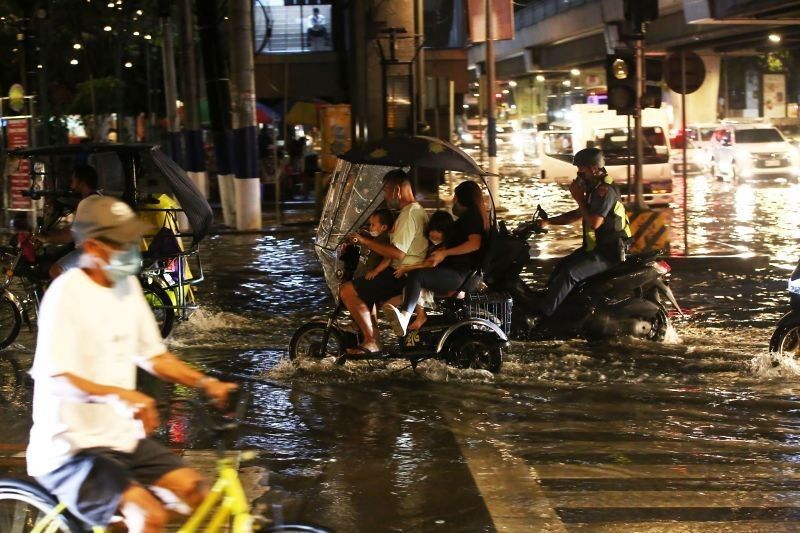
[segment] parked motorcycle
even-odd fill
[[[791,276],[788,286],[788,290],[790,295],[790,304],[791,310],[780,319],[772,336],[769,347],[772,354],[783,357],[791,356],[796,358],[800,356],[800,260]]]
[[[669,266],[666,262],[657,260],[658,252],[631,255],[616,267],[579,283],[551,317],[541,318],[537,312],[539,300],[544,292],[534,290],[520,278],[520,274],[529,259],[529,239],[535,234],[546,233],[538,221],[547,219],[547,213],[538,206],[533,219],[510,231],[501,223],[492,255],[496,259],[495,264],[488,266],[485,282],[493,291],[507,291],[513,297],[512,338],[541,339],[574,338],[598,339],[621,336],[633,336],[654,341],[663,341],[671,325],[666,305],[672,305],[679,314],[680,308],[668,283]]]

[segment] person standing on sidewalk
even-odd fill
[[[59,275],[46,292],[40,308],[37,345],[31,374],[34,380],[33,421],[27,453],[27,472],[88,525],[106,527],[114,515],[120,512],[130,533],[152,533],[161,532],[167,520],[167,510],[152,490],[167,490],[189,507],[197,506],[207,492],[201,473],[182,464],[181,459],[147,436],[159,425],[155,400],[135,390],[137,366],[164,380],[199,389],[223,406],[235,384],[221,382],[186,365],[166,349],[136,276],[140,265],[139,240],[149,225],[139,220],[128,205],[111,197],[91,196],[80,203],[71,229],[82,252],[78,267]]]

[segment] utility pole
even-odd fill
[[[417,54],[416,63],[417,91],[418,127],[417,129],[420,133],[426,122],[426,97],[427,83],[425,69],[425,60],[424,43],[425,39],[424,30],[424,0],[415,0],[415,16],[416,38],[418,50]]]
[[[254,45],[252,37],[252,10],[253,4],[251,0],[231,0],[229,4],[232,34],[233,54],[233,77],[236,81],[239,119],[237,128],[234,133],[236,152],[236,178],[234,182],[236,221],[237,230],[260,229],[262,224],[261,204],[255,100]]]
[[[174,161],[183,167],[183,158],[180,135],[180,123],[177,108],[177,84],[174,57],[174,41],[170,10],[171,2],[162,0],[159,5],[162,34],[162,59],[164,75],[164,87],[168,137],[171,154]]]
[[[491,0],[485,0],[486,42],[486,58],[485,58],[487,77],[486,91],[487,129],[489,172],[488,182],[489,190],[496,209],[500,207],[499,188],[499,176],[497,176],[496,112],[495,81],[494,23]]]
[[[636,34],[634,38],[636,73],[636,95],[634,121],[635,137],[635,209],[642,210],[647,209],[644,201],[643,174],[644,144],[642,121],[642,108],[645,82],[644,63],[644,23],[641,23],[636,29]]]
[[[194,33],[194,17],[190,0],[179,0],[178,4],[179,12],[182,59],[182,76],[184,111],[184,128],[183,135],[185,143],[186,158],[184,168],[199,190],[204,196],[208,197],[207,177],[199,115],[199,102]]]
[[[218,23],[220,17],[218,0],[198,0],[198,22],[210,119],[216,158],[217,177],[225,225],[235,227],[235,203],[232,140],[231,102],[229,81],[226,66],[227,48],[223,44]]]

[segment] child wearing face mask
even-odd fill
[[[371,237],[381,244],[390,244],[389,235],[389,230],[394,226],[394,215],[387,209],[379,209],[372,214],[368,220],[368,232]],[[383,257],[374,251],[370,251],[365,266],[366,273],[364,277],[368,280],[372,280],[383,271],[390,266],[391,260],[389,257]]]
[[[446,211],[438,210],[432,214],[425,232],[429,242],[427,257],[429,258],[431,253],[443,246],[454,223],[453,216]],[[424,288],[415,310],[416,318],[408,327],[408,331],[420,329],[427,319],[425,311],[425,306],[433,303],[434,294]],[[397,267],[395,274],[396,277],[404,276],[407,272],[422,268],[428,268],[432,265],[427,261],[414,265]]]

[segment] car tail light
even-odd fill
[[[671,269],[670,265],[664,261],[659,261],[654,264],[654,267],[659,274],[663,275],[668,273],[672,270]]]

